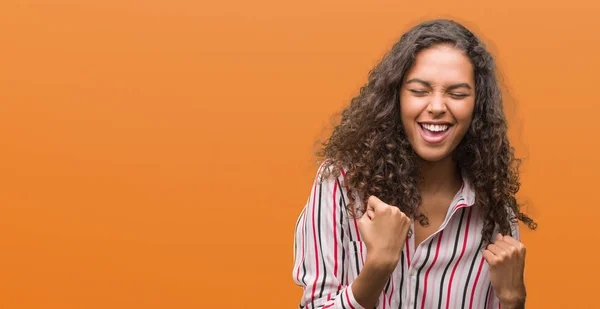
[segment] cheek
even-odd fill
[[[472,100],[468,101],[462,102],[459,104],[455,104],[457,105],[452,106],[451,111],[457,121],[462,122],[470,122],[474,109],[474,102],[475,101]]]
[[[401,96],[400,111],[401,117],[403,122],[411,122],[415,120],[419,114],[420,110],[420,106],[419,102],[414,99],[407,96]]]
[[[452,111],[452,113],[458,123],[459,124],[461,133],[464,134],[470,125],[472,119],[473,109],[474,104],[471,103],[463,105],[459,106],[456,106]]]

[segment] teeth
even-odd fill
[[[441,125],[425,124],[420,125],[425,129],[435,132],[441,132],[446,130],[450,127],[447,125]]]

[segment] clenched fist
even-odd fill
[[[411,223],[410,219],[397,207],[386,204],[374,196],[369,196],[365,214],[359,219],[358,224],[359,229],[367,248],[367,262],[387,270],[393,271],[397,265]]]
[[[483,252],[483,256],[490,266],[490,277],[491,283],[498,297],[504,308],[524,308],[526,294],[524,282],[525,252],[526,253],[525,247],[522,243],[510,236],[503,236],[497,233],[495,243],[488,245]]]

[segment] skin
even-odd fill
[[[414,66],[406,73],[400,88],[400,98],[401,120],[410,144],[420,158],[422,181],[419,185],[423,202],[419,208],[430,220],[430,226],[414,225],[415,242],[416,246],[437,230],[443,221],[451,201],[463,182],[452,158],[452,154],[468,130],[472,117],[475,100],[475,91],[473,67],[469,59],[464,52],[449,45],[436,45],[420,52],[416,57]],[[387,280],[397,266],[410,224],[410,219],[396,207],[371,196],[368,200],[366,213],[359,220],[359,229],[369,252],[363,269],[353,284],[352,290],[357,301],[366,308],[373,308]],[[490,280],[503,308],[524,308],[526,292],[523,279],[525,258],[525,246],[510,236],[505,236],[498,234],[494,243],[489,245],[483,252],[483,256],[490,266]],[[444,123],[450,125],[448,136],[440,143],[430,143],[422,137],[421,123]]]
[[[472,117],[475,102],[474,87],[474,76],[472,64],[462,51],[456,49],[446,45],[441,45],[424,50],[417,55],[414,67],[404,77],[400,91],[400,98],[401,120],[408,139],[413,149],[424,162],[439,165],[448,165],[453,163],[450,155],[458,145],[468,130]],[[443,122],[451,125],[448,137],[440,143],[431,144],[422,138],[420,123]]]
[[[524,308],[525,305],[526,291],[524,283],[524,273],[526,248],[523,244],[510,236],[504,236],[497,233],[495,242],[487,246],[483,253],[484,258],[490,266],[490,280],[502,304],[502,308]]]
[[[400,88],[400,97],[401,121],[411,146],[421,159],[421,170],[424,175],[423,180],[420,184],[420,189],[423,201],[418,210],[424,213],[429,219],[431,225],[424,227],[419,224],[415,225],[415,245],[417,246],[426,238],[437,230],[445,218],[448,206],[461,185],[462,181],[450,154],[454,151],[466,133],[470,124],[475,103],[475,89],[473,68],[470,61],[463,52],[447,45],[440,45],[423,51],[417,55],[415,64],[411,70],[407,72]],[[447,136],[441,143],[430,143],[423,139],[421,123],[444,123],[450,125]]]

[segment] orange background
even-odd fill
[[[513,144],[524,158],[521,200],[528,203],[527,212],[541,224],[537,232],[523,232],[522,239],[528,247],[527,274],[529,308],[589,308],[596,307],[598,268],[595,237],[600,214],[596,183],[599,170],[598,97],[600,6],[597,2],[505,1],[500,2],[396,1],[211,1],[29,1],[3,0],[0,4],[0,296],[0,308],[296,308],[301,291],[292,281],[293,226],[309,193],[316,169],[311,152],[315,139],[328,135],[329,117],[345,106],[366,80],[367,73],[407,28],[427,18],[448,17],[461,21],[487,41],[505,78]]]

